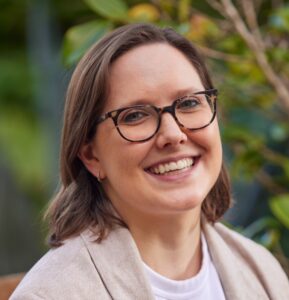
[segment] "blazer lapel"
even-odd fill
[[[227,299],[234,300],[260,299],[265,300],[269,299],[260,285],[260,284],[248,271],[247,267],[238,257],[238,253],[233,253],[233,249],[218,231],[203,218],[202,221],[202,228],[208,244],[209,251],[216,269],[218,273]]]
[[[81,234],[95,266],[103,281],[112,299],[126,299],[153,300],[154,298],[149,284],[143,270],[141,258],[137,249],[136,245],[127,229],[123,228],[116,228],[110,232],[107,238],[100,243],[95,242],[96,238],[95,234],[88,230]]]

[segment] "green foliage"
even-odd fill
[[[280,237],[280,223],[273,218],[271,217],[263,217],[259,219],[258,219],[243,230],[241,230],[241,233],[247,237],[251,239],[254,239],[261,244],[269,249],[272,249],[278,245]]]
[[[179,1],[178,2],[178,18],[179,22],[187,22],[189,18],[189,13],[191,5],[191,0],[181,0]]]
[[[63,45],[63,55],[65,64],[68,66],[72,65],[81,58],[87,49],[96,41],[100,38],[112,28],[112,24],[108,21],[99,20],[95,20],[70,28],[67,32]]]
[[[270,205],[271,208],[273,213],[280,222],[289,229],[289,192],[288,194],[284,194],[276,196],[271,198]]]
[[[160,14],[158,10],[155,6],[148,3],[143,3],[135,5],[129,10],[128,14],[130,22],[154,22],[159,20]]]
[[[33,88],[28,63],[23,50],[8,51],[2,50],[0,62],[0,67],[1,71],[0,76],[0,147],[1,153],[15,178],[16,184],[36,201],[43,198],[47,188],[45,185],[47,174],[45,171],[49,167],[44,163],[48,161],[43,158],[48,154],[45,153],[48,148],[45,142],[45,135],[42,134],[39,123],[36,116],[36,104],[33,95]]]
[[[45,137],[38,124],[37,120],[32,120],[24,113],[19,110],[11,109],[6,109],[0,112],[0,133],[1,149],[5,157],[11,172],[15,177],[16,183],[29,195],[33,198],[42,200],[43,191],[44,193],[47,188],[47,173],[44,171],[49,169],[45,157],[48,157],[47,149],[49,149]]]
[[[127,6],[125,2],[121,0],[109,0],[111,1],[103,0],[84,0],[85,2],[90,8],[103,17],[114,20],[123,21],[127,19],[128,14],[128,10]]]
[[[271,25],[272,29],[274,29],[282,33],[288,33],[289,31],[289,5],[278,8],[272,15],[271,15],[269,23]]]

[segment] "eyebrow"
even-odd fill
[[[180,98],[184,96],[191,95],[198,92],[205,90],[205,88],[201,89],[197,89],[193,87],[189,87],[191,88],[187,88],[185,89],[179,90],[175,93],[173,98],[176,99]]]
[[[206,90],[204,89],[206,88],[201,89],[197,89],[193,87],[189,87],[189,88],[179,90],[172,94],[172,101],[176,100],[182,97],[189,95],[191,95],[200,91]],[[152,105],[151,100],[150,100],[143,98],[139,98],[141,99],[136,99],[129,102],[129,104],[126,104],[119,107],[118,109],[139,105]]]

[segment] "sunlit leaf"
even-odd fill
[[[93,10],[102,16],[109,19],[115,20],[126,21],[128,16],[128,8],[125,2],[121,0],[84,0],[85,3]]]
[[[191,40],[197,42],[202,43],[207,39],[211,38],[212,39],[217,39],[220,34],[220,31],[217,25],[211,20],[205,16],[197,14],[195,14],[191,17],[190,22],[190,30],[186,37]]]
[[[136,5],[131,8],[130,9],[128,13],[129,17],[132,21],[145,22],[153,22],[157,21],[160,17],[160,14],[158,10],[154,5],[147,3],[142,3]]]
[[[273,213],[280,222],[289,229],[289,194],[284,194],[276,196],[270,199],[270,207]]]
[[[191,0],[179,0],[178,3],[178,17],[180,22],[184,22],[188,21],[190,10]]]
[[[67,32],[64,39],[63,47],[62,51],[65,65],[70,66],[75,63],[80,59],[90,46],[98,40],[106,33],[111,30],[112,26],[110,22],[106,21],[102,21],[96,20],[98,21],[93,21],[76,26],[70,28]]]

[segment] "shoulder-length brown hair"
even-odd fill
[[[63,240],[78,234],[89,226],[99,225],[99,242],[111,228],[117,224],[125,226],[124,222],[115,216],[111,202],[104,195],[101,185],[93,175],[88,172],[78,156],[79,151],[81,146],[89,141],[95,135],[95,120],[101,115],[108,94],[109,82],[109,71],[112,64],[116,59],[131,49],[142,45],[154,43],[165,43],[174,47],[183,53],[196,69],[205,88],[212,89],[213,85],[207,70],[201,58],[192,44],[186,39],[171,29],[163,29],[147,24],[134,24],[121,27],[110,33],[94,45],[79,62],[72,76],[68,89],[66,100],[64,116],[64,125],[62,135],[60,160],[61,170],[61,186],[60,190],[51,203],[47,210],[46,215],[50,225],[49,242],[50,246],[59,246]],[[203,203],[202,208],[203,212],[209,221],[214,222],[222,216],[230,205],[230,187],[227,174],[223,163],[219,177]]]

